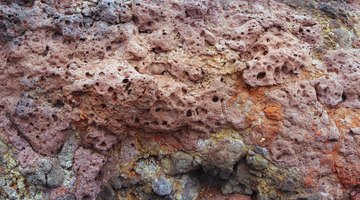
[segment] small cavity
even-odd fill
[[[220,99],[216,96],[213,96],[212,101],[214,102],[218,102],[219,100]]]
[[[266,72],[261,72],[259,73],[258,73],[256,77],[258,80],[262,79],[266,76]]]
[[[91,78],[93,76],[88,72],[86,72],[85,75],[87,78]]]
[[[109,87],[107,91],[109,92],[113,92],[114,90],[114,88],[113,87]]]
[[[191,110],[187,110],[186,115],[186,117],[191,117],[192,115],[192,111]]]
[[[135,123],[140,123],[140,122],[139,118],[135,118],[134,122],[135,120]]]
[[[54,121],[57,121],[58,119],[57,115],[53,114],[52,117]]]

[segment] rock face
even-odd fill
[[[360,6],[358,1],[276,0],[220,0],[171,0],[167,1],[137,0],[20,0],[12,1],[0,1],[0,199],[49,199],[53,200],[72,199],[84,200],[101,199],[170,199],[175,200],[218,199],[306,199],[310,200],[341,199],[360,200]]]

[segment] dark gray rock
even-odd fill
[[[269,156],[269,152],[266,148],[258,146],[255,146],[255,152],[264,156],[265,157]]]
[[[105,184],[103,185],[102,185],[100,193],[98,194],[98,198],[101,200],[115,200],[115,193],[113,189],[110,185],[111,184]]]
[[[121,179],[121,177],[115,176],[117,177],[112,177],[110,180],[110,184],[115,190],[119,190],[123,187],[123,183]]]
[[[15,109],[15,111],[16,115],[22,118],[26,118],[29,117],[29,114],[32,113],[35,107],[34,106],[33,100],[29,94],[25,93],[24,92],[21,96],[19,101]]]
[[[58,165],[54,165],[51,170],[49,174],[47,174],[47,186],[52,187],[57,187],[61,185],[63,183],[64,179],[64,172],[62,168]]]
[[[22,34],[26,31],[26,27],[25,27],[23,22],[26,17],[26,12],[25,12],[23,7],[22,7],[17,4],[11,4],[11,6],[1,5],[0,8],[0,18],[3,20],[0,20],[0,42],[6,42],[10,41],[14,38]]]
[[[331,4],[324,3],[320,3],[319,8],[322,11],[328,16],[331,18],[336,19],[337,17],[337,10],[330,5]]]
[[[121,9],[119,5],[119,2],[114,0],[100,0],[96,8],[97,13],[103,21],[113,24],[119,23],[120,21],[120,17],[119,15],[121,11]]]
[[[38,160],[38,162],[37,167],[34,173],[34,177],[33,182],[36,184],[51,187],[57,187],[61,185],[63,183],[64,179],[64,172],[63,170],[58,163],[54,162],[53,163],[50,159],[44,158],[42,158]]]
[[[95,9],[95,13],[96,13],[98,18],[103,21],[112,24],[125,23],[131,21],[132,17],[132,13],[130,7],[124,2],[122,2],[114,0],[101,0],[98,4]]]

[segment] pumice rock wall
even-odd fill
[[[146,200],[151,199],[194,200],[360,200],[360,3],[356,0],[249,0],[84,0],[0,0],[0,199],[57,200]]]

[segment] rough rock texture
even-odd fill
[[[0,5],[0,199],[103,200],[125,199],[220,200],[280,199],[303,200],[360,200],[360,3],[355,0],[221,0],[217,1],[205,0],[66,0],[1,0]]]

